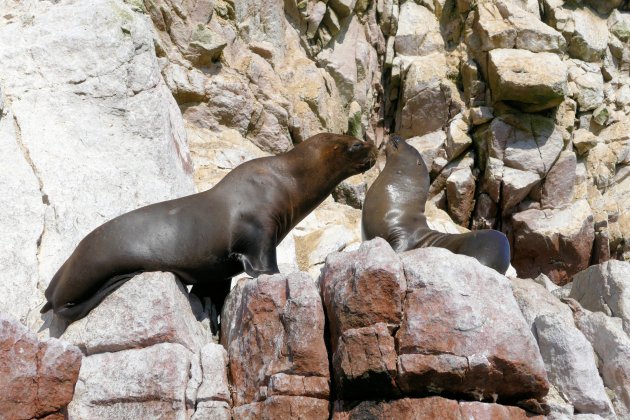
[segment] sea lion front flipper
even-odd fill
[[[242,254],[241,259],[243,263],[245,272],[251,277],[255,278],[263,274],[275,274],[280,272],[277,264],[276,251],[275,246],[268,246],[266,247],[262,247],[254,253]]]
[[[198,297],[204,308],[204,312],[208,315],[212,334],[216,335],[219,331],[219,320],[225,300],[231,289],[231,277],[217,282],[205,283],[196,283],[192,288],[190,292]],[[206,297],[210,302],[206,302]]]

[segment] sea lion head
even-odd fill
[[[323,133],[309,139],[310,146],[319,151],[322,158],[327,164],[341,169],[343,178],[362,173],[369,169],[375,164],[378,153],[377,149],[372,142],[361,140],[352,136]]]

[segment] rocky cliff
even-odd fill
[[[12,419],[68,414],[71,418],[216,418],[223,417],[388,418],[394,413],[413,413],[425,418],[448,412],[455,418],[519,418],[536,411],[558,419],[581,415],[626,418],[630,409],[628,265],[630,240],[630,10],[625,1],[497,0],[331,0],[325,1],[171,0],[24,1],[0,1],[0,238],[0,312],[4,313],[0,343],[3,356],[21,354],[25,363],[0,363],[3,378],[38,378],[0,399]],[[359,221],[362,198],[384,162],[365,174],[347,180],[277,248],[282,275],[241,280],[232,293],[223,319],[222,347],[212,343],[199,303],[169,274],[145,274],[128,283],[85,319],[67,328],[40,314],[44,287],[81,238],[104,221],[139,206],[209,188],[235,166],[251,158],[278,153],[320,131],[351,133],[381,145],[392,131],[402,134],[421,152],[432,174],[427,214],[434,228],[452,232],[491,227],[507,233],[513,250],[510,280],[440,250],[421,250],[398,256],[379,240],[360,245]],[[47,371],[65,371],[56,384],[76,381],[78,347],[84,355],[73,398],[65,390],[46,404]],[[49,368],[40,360],[52,351],[63,356]],[[15,318],[39,335],[38,339],[10,318]],[[48,337],[61,335],[64,345]]]

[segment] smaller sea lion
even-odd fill
[[[51,310],[69,322],[82,318],[107,296],[136,274],[148,271],[172,271],[184,284],[193,285],[191,292],[202,298],[208,297],[212,301],[211,320],[214,331],[218,326],[217,319],[230,288],[231,277],[244,272],[253,277],[279,272],[276,257],[276,247],[293,227],[321,203],[341,181],[350,176],[366,171],[375,163],[377,151],[374,145],[349,136],[322,133],[305,140],[289,151],[276,156],[255,159],[239,165],[208,191],[150,205],[119,216],[96,228],[84,238],[54,276],[45,292],[47,302],[40,312]]]
[[[399,136],[392,136],[386,146],[386,166],[368,190],[362,210],[362,234],[365,241],[378,236],[386,240],[397,253],[417,248],[433,246],[445,248],[455,253],[473,257],[483,264],[505,275],[510,263],[510,249],[507,237],[501,232],[494,230],[482,230],[459,234],[446,234],[430,229],[424,212],[430,184],[429,173],[419,152]]]

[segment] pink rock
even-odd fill
[[[507,278],[469,257],[454,254],[443,248],[422,248],[396,255],[382,238],[363,243],[356,252],[330,254],[320,277],[320,285],[329,320],[333,353],[332,363],[338,395],[343,399],[356,400],[404,395],[414,396],[437,392],[476,398],[502,398],[514,400],[540,398],[547,393],[548,385],[544,365],[535,340],[517,305]]]
[[[379,323],[372,326],[355,329],[346,330],[340,338],[338,346],[333,356],[333,363],[339,396],[345,399],[360,399],[369,397],[376,398],[400,394],[395,381],[396,373],[396,362],[397,358],[394,340],[385,323]]]
[[[530,209],[514,215],[512,220],[514,233],[513,256],[512,264],[521,278],[535,277],[542,272],[548,276],[554,283],[562,285],[570,281],[572,276],[588,267],[594,238],[593,212],[586,200],[580,200],[563,209],[545,210]]]
[[[264,401],[243,405],[233,409],[234,419],[261,419],[265,420],[286,419],[315,420],[327,420],[329,417],[329,401],[322,399],[306,397],[290,396],[271,396]]]
[[[323,404],[328,411],[329,377],[328,355],[324,341],[324,316],[320,297],[312,279],[306,273],[295,273],[288,275],[261,276],[256,279],[242,279],[228,296],[222,315],[222,343],[227,349],[229,360],[229,377],[232,388],[232,398],[236,407],[260,402],[256,409],[263,412],[288,409],[303,397],[307,401],[316,400],[315,405]],[[286,400],[290,396],[298,400]],[[235,418],[239,418],[235,408]]]
[[[399,368],[398,384],[405,393],[412,394],[428,390],[442,390],[454,393],[490,398],[494,395],[512,399],[540,398],[547,394],[548,386],[546,374],[536,342],[517,305],[508,280],[493,270],[474,262],[471,258],[454,254],[447,250],[438,248],[424,248],[403,253],[401,257],[405,270],[408,287],[402,324],[396,334]]]
[[[496,404],[476,402],[460,402],[440,397],[431,397],[416,399],[405,398],[391,401],[364,401],[352,408],[345,408],[342,403],[337,403],[333,416],[334,420],[384,419],[447,420],[487,419],[498,420],[542,420],[545,416],[531,416],[521,408]]]
[[[332,346],[334,352],[342,333],[349,329],[367,327],[377,323],[384,323],[390,325],[398,325],[402,317],[402,304],[406,287],[402,266],[398,257],[386,241],[380,238],[362,243],[357,251],[329,254],[319,280],[320,287],[330,326]]]
[[[83,355],[77,347],[53,338],[40,342],[34,334],[16,320],[0,313],[0,411],[2,418],[13,419],[28,419],[59,415],[72,399],[75,384],[78,378]]]

